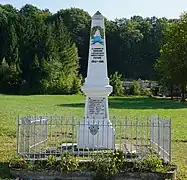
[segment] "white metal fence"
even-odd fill
[[[104,149],[97,147],[91,149],[87,148],[79,149],[77,146],[78,128],[82,125],[89,125],[84,123],[88,122],[80,118],[74,117],[52,116],[29,116],[22,119],[18,118],[18,144],[17,148],[19,154],[27,158],[32,159],[46,158],[48,155],[52,154],[58,157],[62,152],[67,151],[71,151],[74,155],[79,156],[89,156],[90,153],[97,152],[107,152],[117,150],[123,151],[126,159],[136,157],[144,157],[152,151],[154,151],[159,154],[160,157],[167,161],[171,161],[171,121],[169,120],[157,117],[143,118],[129,118],[127,117],[119,119],[115,117],[111,118],[112,125],[115,130],[115,134],[114,149],[110,149],[106,148]],[[103,119],[103,123],[99,123],[97,127],[104,126],[111,126],[111,124],[106,124]],[[109,138],[106,133],[102,133],[102,138],[105,139]],[[96,146],[97,144],[97,133],[92,135],[96,137]],[[89,134],[85,134],[85,136],[89,136]],[[91,127],[92,123],[88,126]]]
[[[171,121],[169,120],[157,117],[152,117],[150,118],[151,122],[151,137],[150,142],[151,140],[151,146],[162,158],[167,160],[167,159],[171,160]]]

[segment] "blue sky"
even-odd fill
[[[92,15],[98,10],[108,19],[112,20],[116,18],[119,18],[124,17],[128,18],[134,15],[139,15],[145,17],[149,17],[154,16],[158,17],[177,18],[185,11],[187,11],[187,0],[0,0],[0,4],[11,4],[15,7],[19,9],[21,7],[26,4],[32,4],[42,9],[48,8],[50,11],[54,13],[60,9],[64,9],[72,7],[77,7],[83,9],[89,13],[91,15]]]

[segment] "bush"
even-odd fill
[[[150,89],[146,88],[141,88],[140,91],[141,93],[140,94],[144,96],[152,96],[152,93]]]
[[[56,157],[53,155],[49,155],[47,160],[42,160],[38,162],[39,163],[35,165],[36,167],[36,169],[45,169],[52,170],[67,171],[71,171],[75,170],[78,166],[78,162],[77,162],[75,157],[69,152],[66,152],[61,154],[61,159],[57,161]]]
[[[108,155],[99,154],[94,157],[93,164],[93,170],[96,171],[96,177],[95,175],[94,179],[110,179],[108,178],[116,174],[117,172],[117,168],[115,164],[115,160],[114,162],[112,156],[111,157],[108,153]]]
[[[59,166],[61,171],[73,171],[77,169],[78,165],[78,163],[76,159],[72,154],[73,153],[67,152],[66,152],[61,155],[60,166]]]
[[[121,170],[123,165],[125,161],[124,160],[124,153],[120,151],[117,151],[113,153],[102,154],[104,153],[93,155],[92,166],[93,170],[96,171],[96,177],[95,175],[94,179],[109,179],[113,176],[120,170]]]
[[[73,75],[69,75],[67,76],[62,73],[58,79],[50,79],[52,80],[42,79],[40,82],[40,93],[43,94],[75,94],[79,92],[82,84],[82,77],[81,75],[77,77],[73,77]]]
[[[154,96],[158,96],[159,92],[159,87],[153,87],[155,88],[151,88],[151,91]]]
[[[117,72],[114,73],[114,74],[110,76],[110,85],[113,86],[113,90],[112,94],[117,96],[121,96],[124,95],[124,90],[122,78],[122,75]]]
[[[27,161],[21,157],[20,156],[16,156],[10,159],[12,160],[9,161],[9,165],[11,168],[22,169],[26,169],[27,167]]]
[[[163,168],[163,162],[157,155],[153,154],[149,155],[146,157],[140,160],[140,159],[134,161],[133,164],[134,164],[133,171],[144,172],[148,171],[151,172],[156,172],[158,170]]]
[[[137,80],[136,82],[135,79],[132,83],[132,87],[130,89],[130,94],[133,95],[140,95],[141,93],[141,89],[139,84]]]
[[[53,155],[49,155],[46,163],[44,167],[46,168],[44,169],[49,169],[50,170],[55,169],[57,165],[57,161],[55,156]]]

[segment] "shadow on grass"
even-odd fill
[[[187,108],[187,104],[180,102],[164,99],[158,99],[150,97],[112,97],[110,98],[109,99],[109,108],[118,109],[174,109]],[[57,106],[65,107],[80,108],[84,108],[84,103],[72,103],[70,104],[58,104]]]
[[[0,162],[0,179],[13,179],[13,177],[11,175],[8,163],[6,163]]]

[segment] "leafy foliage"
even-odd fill
[[[172,90],[174,85],[180,85],[182,94],[182,99],[180,100],[184,101],[185,99],[184,92],[185,94],[185,88],[187,81],[187,58],[186,54],[187,34],[187,14],[184,13],[180,18],[178,22],[169,24],[165,31],[164,36],[165,42],[162,46],[160,51],[160,55],[156,63],[155,68],[158,72],[161,78],[161,82],[168,88]]]
[[[140,86],[138,82],[134,80],[132,84],[131,90],[131,94],[134,95],[140,95],[141,94],[141,90]]]
[[[140,94],[144,96],[152,96],[152,91],[150,89],[146,88],[141,88],[140,90]]]
[[[119,171],[122,167],[125,161],[124,160],[124,156],[123,152],[119,151],[115,151],[117,152],[105,154],[97,154],[93,156],[92,165],[93,170],[97,171],[96,172],[96,177],[95,175],[94,179],[109,179]]]
[[[11,158],[9,162],[9,166],[12,168],[21,169],[26,169],[27,167],[27,161],[21,157],[19,156],[15,156]]]
[[[63,18],[57,17],[50,21],[49,20],[52,15],[49,11],[41,10],[31,5],[26,5],[18,11],[13,8],[3,4],[1,7],[2,18],[0,15],[0,21],[6,22],[5,27],[0,25],[0,29],[2,32],[3,37],[1,38],[3,47],[0,48],[0,59],[1,69],[0,81],[1,83],[0,92],[7,93],[37,94],[41,93],[52,94],[71,94],[80,90],[73,89],[73,85],[77,84],[76,88],[80,88],[78,72],[79,65],[77,48],[71,39],[71,36],[63,22]],[[4,63],[1,63],[3,59]]]
[[[27,161],[23,159],[23,158],[19,156],[13,157],[10,161],[9,166],[12,168],[18,169],[41,170],[50,170],[68,172],[79,170],[95,172],[93,179],[113,179],[114,175],[120,172],[167,172],[175,169],[176,166],[168,162],[166,163],[157,156],[156,154],[152,153],[142,159],[136,159],[129,162],[126,162],[124,158],[124,152],[117,150],[116,152],[111,152],[91,154],[91,161],[85,162],[81,166],[79,161],[73,155],[71,152],[65,152],[61,154],[60,160],[56,160],[56,156],[52,155],[48,156],[47,160]]]
[[[53,155],[49,155],[45,165],[45,168],[51,170],[56,168],[57,162],[56,157]]]
[[[133,166],[133,171],[143,172],[150,171],[152,172],[156,172],[163,168],[163,162],[160,158],[159,159],[157,155],[153,154],[152,154],[150,155],[149,155],[146,157],[140,160],[141,159],[135,160],[134,159]]]
[[[60,165],[60,169],[63,171],[73,171],[77,169],[78,165],[78,163],[75,157],[69,152],[66,152],[61,155]]]
[[[78,166],[78,162],[74,156],[69,152],[65,152],[61,154],[60,160],[57,161],[56,156],[52,155],[49,155],[47,161],[43,160],[39,161],[35,166],[35,169],[46,169],[51,170],[66,171],[64,172],[69,171],[67,172],[71,171],[76,170],[76,169]]]
[[[113,88],[113,93],[112,91],[113,95],[121,96],[119,95],[124,95],[124,90],[122,78],[122,74],[120,74],[117,72],[114,73],[114,74],[110,76],[110,83]]]

